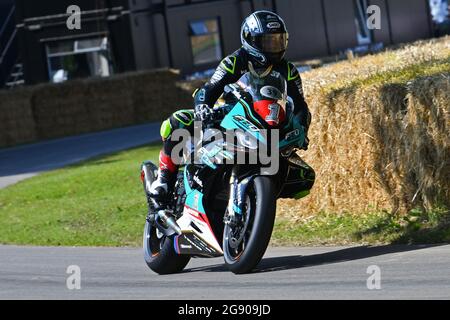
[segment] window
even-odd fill
[[[449,20],[449,11],[450,3],[446,0],[429,0],[431,15],[432,15],[432,19],[436,24],[440,24],[445,22]]]
[[[202,20],[190,22],[189,26],[190,28],[190,38],[194,65],[198,65],[203,64],[220,61],[222,57],[222,50],[220,40],[219,28],[218,23],[218,19],[211,19],[207,20]]]
[[[50,81],[55,83],[62,82],[71,79],[95,76],[105,77],[110,75],[112,71],[108,46],[108,39],[105,37],[101,38],[94,38],[78,40],[70,40],[48,43],[46,47],[47,51],[48,70]]]
[[[372,43],[372,34],[367,25],[368,18],[367,11],[368,5],[367,0],[354,0],[355,14],[355,22],[357,30],[357,40],[359,45],[366,45]]]

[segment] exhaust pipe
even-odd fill
[[[179,235],[183,234],[182,233],[181,229],[170,212],[169,214],[167,210],[159,210],[158,213],[157,212],[159,218],[171,229],[176,233]]]

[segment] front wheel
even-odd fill
[[[270,240],[274,224],[276,211],[276,194],[272,180],[268,177],[264,176],[257,176],[247,188],[245,204],[245,209],[242,215],[241,223],[232,227],[226,223],[224,230],[223,243],[223,247],[225,263],[231,272],[237,274],[247,273],[253,270],[261,260],[266,250]]]

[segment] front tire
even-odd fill
[[[252,204],[248,207],[250,216],[248,235],[244,240],[242,251],[237,254],[230,248],[229,239],[224,231],[223,243],[223,247],[225,263],[229,270],[236,274],[241,274],[248,273],[254,269],[261,260],[266,250],[270,240],[274,224],[276,212],[276,194],[273,182],[269,177],[263,176],[257,176],[249,187],[252,192],[250,196],[250,200]]]

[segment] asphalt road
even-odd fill
[[[0,246],[0,299],[221,299],[225,300],[248,299],[409,299],[450,299],[450,245],[431,246],[332,247],[300,248],[270,248],[256,273],[237,276],[225,269],[220,258],[191,260],[183,274],[160,276],[147,269],[140,248],[88,248]],[[81,271],[81,288],[70,290],[66,287],[67,269],[71,265],[78,265]],[[379,266],[381,289],[368,290],[367,285],[368,267],[373,265]]]
[[[9,148],[0,149],[0,189],[17,182],[36,175],[41,172],[58,168],[104,154],[115,152],[147,144],[159,140],[160,123],[154,123],[142,125],[134,126],[93,133],[52,140]]]

